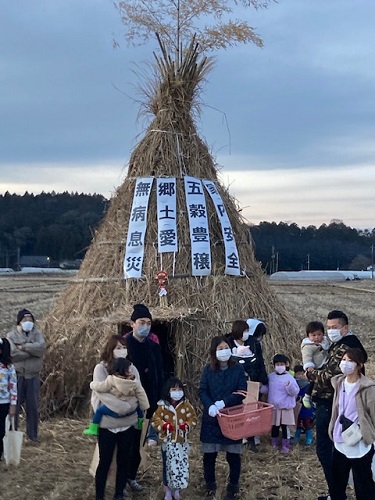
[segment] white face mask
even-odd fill
[[[249,331],[244,331],[242,336],[242,340],[245,341],[247,341],[249,337]]]
[[[341,331],[343,329],[328,329],[327,332],[327,334],[331,342],[337,342],[342,338]]]
[[[352,361],[348,361],[342,360],[339,365],[339,367],[342,373],[347,376],[353,374],[356,370],[357,365],[356,363]]]
[[[284,365],[279,365],[275,366],[275,372],[279,374],[282,374],[286,372],[286,366]]]
[[[218,361],[228,361],[230,358],[232,354],[231,349],[228,348],[228,349],[217,350],[216,353],[216,357]]]
[[[180,401],[184,395],[184,391],[180,390],[171,390],[170,393],[170,397],[175,401]]]
[[[21,323],[21,327],[24,332],[29,332],[33,329],[34,325],[35,324],[31,321],[26,321]]]
[[[113,352],[113,357],[116,358],[126,358],[128,354],[128,350],[125,348],[121,348],[119,349],[114,349]]]

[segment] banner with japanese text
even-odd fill
[[[144,256],[144,245],[147,226],[147,214],[150,195],[154,178],[137,178],[134,191],[133,200],[128,229],[124,262],[124,274],[125,278],[140,278],[142,275],[142,268]]]
[[[191,249],[192,271],[192,276],[206,276],[211,274],[211,261],[210,242],[208,222],[207,211],[204,190],[201,180],[193,177],[186,176],[184,179],[186,203],[187,207],[189,222]]]
[[[240,273],[239,256],[230,221],[228,215],[221,197],[214,182],[207,180],[202,180],[215,206],[216,211],[221,224],[222,233],[225,250],[225,274],[238,276]]]
[[[178,252],[177,229],[176,191],[176,178],[157,178],[157,209],[158,231],[158,253],[174,252]]]

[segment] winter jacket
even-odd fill
[[[141,410],[144,411],[149,408],[149,404],[147,396],[139,380],[126,379],[113,375],[109,375],[103,382],[96,381],[92,381],[89,387],[99,393],[110,393],[123,400],[127,400],[128,397],[135,396],[137,399]]]
[[[301,346],[301,350],[303,366],[304,370],[310,367],[315,368],[322,368],[328,357],[328,350],[330,346],[329,340],[325,337],[321,343],[316,343],[312,341],[307,337],[302,340]]]
[[[136,410],[138,406],[138,401],[136,397],[130,396],[126,401],[122,400],[110,393],[98,393],[92,390],[91,403],[94,413],[101,402],[102,403],[116,413],[125,416],[116,418],[107,416],[104,415],[100,423],[100,427],[109,429],[124,428],[132,426],[137,423],[138,418]],[[102,362],[95,366],[93,374],[93,381],[97,381],[101,382],[105,381],[108,376],[108,371],[106,363]],[[139,380],[139,374],[135,367],[131,365],[130,370]]]
[[[165,423],[170,423],[173,428],[170,434],[170,439],[175,442],[184,443],[186,436],[186,431],[180,429],[179,426],[184,423],[187,423],[189,427],[189,431],[196,426],[197,422],[196,414],[194,409],[188,400],[184,399],[178,403],[175,407],[167,401],[161,400],[158,402],[158,406],[152,417],[151,424],[158,432],[159,442],[167,442],[167,430],[162,429]]]
[[[210,417],[208,413],[208,408],[217,401],[223,400],[226,407],[231,407],[242,403],[243,396],[238,395],[233,393],[239,390],[247,390],[247,385],[245,373],[242,367],[237,363],[224,370],[219,369],[215,371],[212,370],[210,365],[206,365],[201,378],[199,390],[199,397],[204,406],[202,418],[202,423],[200,436],[200,440],[205,443],[232,444],[241,442],[241,440],[237,441],[232,440],[223,436],[220,429],[218,421],[218,417]]]
[[[302,399],[305,395],[310,385],[309,381],[305,379],[296,379],[296,381],[298,385],[300,390],[298,394],[297,401],[303,402],[302,401]],[[313,405],[311,408],[306,408],[302,403],[298,416],[298,418],[314,418],[314,414],[315,414]]]
[[[136,339],[132,333],[126,337],[128,352],[128,358],[135,366],[138,369],[142,386],[146,393],[149,401],[150,407],[147,413],[147,418],[151,418],[153,413],[157,409],[157,404],[160,398],[164,380],[163,363],[160,346],[148,338],[141,342]]]
[[[264,384],[268,384],[268,378],[264,363],[261,344],[254,339],[251,335],[243,345],[249,347],[250,351],[252,352],[253,356],[249,357],[242,357],[238,355],[233,354],[233,357],[243,368],[251,381],[255,381]],[[232,350],[237,347],[233,338],[231,334],[226,334],[226,340],[229,346]]]
[[[272,404],[278,409],[293,409],[296,405],[296,399],[300,390],[296,381],[292,375],[287,372],[280,374],[273,372],[268,375],[268,388],[264,385],[261,389],[261,393],[264,393],[268,391],[268,403]]]
[[[9,340],[11,347],[11,357],[16,370],[17,376],[21,376],[27,379],[38,376],[42,368],[43,357],[46,347],[45,339],[42,333],[34,327],[31,331],[27,333],[22,330],[21,326],[18,325],[16,328],[7,334],[7,339]],[[23,350],[18,349],[17,345],[23,345]]]
[[[339,365],[345,352],[349,347],[362,349],[365,354],[367,361],[367,354],[360,341],[355,335],[350,332],[337,342],[333,343],[329,349],[327,361],[321,369],[315,369],[307,372],[308,379],[315,382],[312,394],[313,400],[323,399],[332,402],[334,391],[331,382],[332,377],[342,373],[341,372]]]
[[[0,362],[0,404],[7,404],[16,405],[17,401],[17,381],[15,368],[13,364],[6,365]]]
[[[355,398],[358,412],[359,424],[363,438],[364,444],[369,445],[375,441],[375,381],[368,378],[362,375],[359,380],[359,386]],[[334,394],[332,414],[329,426],[329,434],[332,440],[333,438],[333,431],[335,423],[338,417],[339,399],[340,388],[345,379],[345,375],[341,374],[332,378],[331,380],[334,390]]]

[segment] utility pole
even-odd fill
[[[374,244],[372,244],[371,247],[371,279],[374,279]]]
[[[307,257],[307,270],[310,270],[310,255],[308,252]]]
[[[276,272],[278,272],[279,262],[279,252],[276,252]]]
[[[272,246],[271,253],[271,259],[270,274],[273,274],[275,271],[275,248],[276,247]]]

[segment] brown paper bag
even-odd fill
[[[150,420],[145,418],[143,422],[141,435],[140,446],[140,452],[141,460],[139,468],[140,475],[144,475],[146,472],[151,466],[151,460],[150,453],[145,444],[146,433],[147,433],[149,422]]]
[[[247,381],[247,396],[243,399],[243,403],[250,403],[256,401],[258,401],[259,395],[260,383],[258,382],[251,381]]]
[[[113,455],[111,464],[107,478],[107,484],[115,485],[116,475],[116,461],[117,447],[115,447],[114,453]],[[89,472],[91,476],[95,477],[97,468],[99,463],[99,449],[98,444],[96,444],[92,460],[89,468]]]

